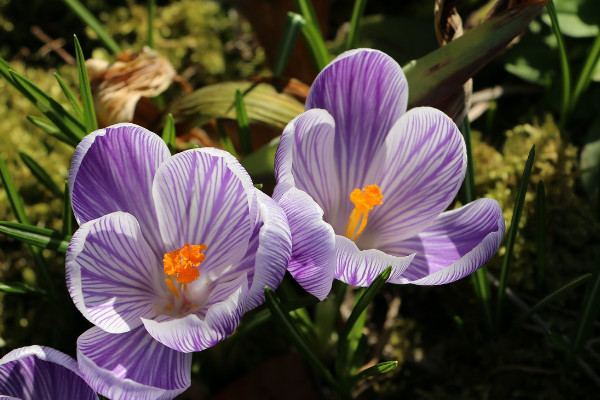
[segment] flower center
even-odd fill
[[[368,214],[374,207],[374,206],[383,204],[382,200],[383,196],[379,186],[374,184],[375,185],[368,185],[361,190],[355,188],[350,195],[350,200],[354,203],[355,207],[350,215],[344,236],[352,240],[356,241],[366,227]]]
[[[205,244],[193,245],[187,243],[181,249],[177,249],[171,252],[166,252],[163,259],[164,267],[164,272],[167,277],[165,280],[168,289],[177,297],[179,297],[179,291],[176,290],[173,278],[181,285],[182,284],[185,290],[187,284],[191,283],[199,277],[199,266],[201,262],[205,260],[205,254],[201,253],[208,248]]]

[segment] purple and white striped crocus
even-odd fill
[[[204,350],[229,336],[237,326],[243,314],[264,302],[264,287],[277,288],[283,277],[291,254],[291,237],[285,214],[273,200],[255,188],[248,174],[232,155],[220,150],[207,148],[190,150],[171,156],[165,143],[152,132],[132,124],[119,124],[88,134],[76,148],[69,176],[70,191],[74,213],[80,227],[74,235],[67,251],[66,264],[67,286],[77,308],[96,326],[83,334],[78,341],[78,360],[83,374],[94,389],[112,399],[172,398],[190,385],[191,352]]]
[[[439,110],[426,107],[414,108],[407,112],[408,86],[400,66],[384,53],[369,48],[343,52],[318,75],[309,92],[305,112],[290,122],[284,130],[277,152],[275,170],[278,184],[273,196],[286,212],[292,233],[293,251],[288,271],[309,292],[322,299],[328,294],[334,278],[355,286],[368,286],[388,265],[393,267],[388,282],[400,284],[435,285],[451,282],[470,274],[480,267],[497,251],[505,230],[501,209],[495,200],[481,199],[456,210],[444,212],[456,196],[466,171],[466,152],[463,138],[454,122]]]
[[[45,400],[98,400],[96,393],[90,388],[83,378],[78,368],[76,361],[69,356],[52,348],[41,346],[28,346],[11,351],[0,360],[0,399]]]

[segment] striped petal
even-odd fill
[[[391,277],[387,281],[394,281],[400,277],[408,267],[413,259],[414,254],[402,256],[393,256],[376,249],[364,250],[360,250],[353,241],[343,236],[336,235],[336,255],[337,261],[335,273],[335,278],[351,285],[363,287],[368,286],[388,267],[392,267]]]
[[[383,194],[383,205],[377,207],[369,213],[367,226],[357,243],[361,249],[370,248],[382,249],[389,243],[393,244],[416,235],[432,224],[436,217],[448,207],[455,197],[464,178],[466,167],[466,152],[463,138],[453,121],[440,111],[432,108],[421,107],[412,109],[403,116],[392,129],[381,151],[376,157],[382,169],[381,182],[372,182],[379,185]]]
[[[292,237],[292,257],[288,266],[288,270],[292,276],[305,290],[321,300],[325,299],[331,289],[334,277],[335,265],[335,234],[332,227],[323,220],[323,211],[308,194],[299,189],[284,183],[279,183],[275,190],[274,197],[286,213]]]
[[[151,194],[152,183],[157,169],[170,155],[168,148],[157,135],[141,127],[126,123],[95,131],[84,138],[76,148],[69,175],[69,184],[73,210],[79,225],[115,211],[123,211],[134,215],[139,221],[143,231],[153,248],[160,243],[154,207]]]
[[[203,244],[207,245],[206,259],[201,265],[200,270],[218,276],[223,271],[238,263],[246,252],[255,217],[252,204],[255,200],[255,194],[250,179],[240,179],[240,170],[235,169],[239,164],[232,156],[223,151],[199,149],[184,152],[172,157],[159,168],[155,178],[153,193],[157,210],[160,229],[164,244],[165,252],[181,248],[188,242],[192,245]]]
[[[51,348],[42,346],[28,346],[11,351],[0,360],[0,394],[8,396],[0,396],[0,398],[5,398],[47,400],[66,399],[97,400],[98,398],[82,377],[76,362],[69,356]]]
[[[499,204],[493,199],[480,199],[458,209],[442,213],[428,229],[412,238],[387,246],[382,251],[399,256],[417,253],[412,263],[401,277],[393,280],[393,283],[411,283],[419,285],[437,285],[453,282],[470,274],[485,264],[498,249],[501,243],[505,230],[505,223]]]
[[[327,66],[317,77],[311,87],[306,103],[306,109],[319,108],[327,110],[334,118],[336,132],[334,141],[336,170],[340,180],[340,189],[344,196],[349,195],[353,188],[366,186],[365,179],[379,149],[383,144],[390,129],[396,121],[406,110],[408,91],[406,79],[400,67],[391,57],[377,50],[359,49],[343,53]]]
[[[138,222],[131,214],[116,212],[83,224],[75,233],[67,251],[66,262],[66,275],[68,289],[76,306],[88,320],[113,334],[127,331],[141,325],[140,317],[152,317],[156,315],[155,306],[166,289],[159,262],[141,232]]]
[[[268,287],[274,290],[279,286],[285,273],[292,250],[292,239],[286,216],[280,206],[272,199],[260,191],[256,190],[258,203],[260,207],[259,221],[255,227],[246,255],[236,270],[248,270],[248,279],[251,283],[246,302],[246,311],[255,308],[264,302],[264,288]]]
[[[77,357],[82,374],[93,389],[102,395],[113,400],[163,400],[172,399],[187,389],[191,383],[191,355],[175,351],[157,342],[141,327],[126,333],[116,334],[108,333],[97,327],[93,327],[81,335],[77,341]],[[79,397],[64,397],[74,399]]]
[[[219,281],[212,290],[206,303],[200,313],[177,318],[164,315],[153,319],[142,319],[147,330],[154,339],[175,350],[185,352],[201,351],[213,346],[230,335],[238,325],[244,311],[248,288],[248,280],[245,273],[233,280],[226,282]]]
[[[347,201],[346,196],[341,196],[340,192],[338,175],[335,168],[334,151],[335,124],[332,117],[326,110],[318,109],[313,109],[305,112],[290,122],[284,131],[277,151],[275,163],[275,171],[278,182],[286,182],[308,193],[325,212],[325,220],[331,223],[339,213],[333,212],[339,209],[340,197]]]

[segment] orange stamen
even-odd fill
[[[350,195],[350,200],[354,203],[355,207],[350,215],[344,236],[352,240],[356,241],[363,231],[367,223],[368,214],[374,207],[374,206],[383,204],[382,200],[383,196],[381,191],[378,185],[368,185],[361,190],[355,188]]]
[[[203,244],[197,245],[191,245],[187,242],[182,249],[178,249],[171,252],[165,253],[163,260],[164,266],[164,272],[168,277],[166,280],[167,288],[178,297],[179,294],[172,280],[173,277],[180,284],[186,285],[196,280],[199,276],[199,266],[201,262],[205,260],[205,255],[201,252],[207,249],[207,246]]]

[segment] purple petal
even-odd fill
[[[338,176],[335,169],[334,148],[335,124],[332,117],[326,110],[314,109],[305,112],[290,122],[283,133],[276,156],[275,171],[278,183],[286,182],[308,193],[325,212],[325,220],[331,223],[337,214],[335,210],[339,208],[340,198],[346,201],[347,195],[341,196]]]
[[[331,289],[334,277],[335,265],[335,234],[332,227],[323,220],[323,211],[308,194],[296,188],[281,182],[275,189],[274,197],[285,212],[287,216],[292,236],[292,257],[288,266],[288,270],[292,276],[305,290],[321,300],[325,299]]]
[[[0,396],[1,398],[8,398],[46,400],[65,399],[97,400],[98,398],[95,393],[87,384],[82,377],[76,362],[69,356],[51,348],[40,346],[28,346],[11,351],[0,360],[0,393],[11,397]]]
[[[154,319],[142,319],[147,330],[156,340],[173,349],[183,352],[201,351],[213,346],[230,335],[238,325],[245,308],[245,301],[248,289],[248,280],[246,274],[242,274],[232,281],[224,282],[218,282],[210,293],[208,301],[200,314],[190,314],[184,317],[176,318],[164,315],[158,317]]]
[[[393,256],[376,249],[364,250],[360,251],[352,240],[336,234],[336,252],[337,262],[335,274],[335,278],[351,285],[364,287],[370,285],[387,267],[392,266],[392,272],[388,281],[392,281],[398,279],[407,268],[413,259],[414,254],[402,256]]]
[[[77,356],[81,371],[90,386],[99,393],[113,400],[146,400],[171,399],[186,390],[191,385],[191,354],[180,353],[157,342],[141,327],[126,333],[116,334],[108,333],[97,327],[93,327],[81,335],[77,341]]]
[[[319,108],[327,110],[334,118],[336,131],[334,144],[336,169],[340,182],[341,193],[347,196],[355,188],[359,188],[375,182],[365,182],[365,178],[372,163],[378,162],[375,156],[379,148],[383,143],[391,127],[406,110],[408,91],[406,79],[399,65],[387,55],[377,50],[361,49],[346,52],[339,56],[318,75],[311,87],[306,103],[306,109]]]
[[[232,156],[223,151],[199,149],[182,152],[174,156],[160,167],[155,178],[153,193],[157,210],[160,228],[166,252],[181,248],[187,243],[194,245],[205,244],[208,249],[204,252],[207,258],[200,266],[201,271],[219,274],[221,269],[237,264],[246,252],[250,236],[254,226],[253,204],[255,196],[251,181],[240,178],[239,170],[232,169],[231,165],[239,165]]]
[[[413,253],[417,253],[412,263],[402,276],[392,282],[394,283],[411,283],[419,285],[437,285],[452,282],[470,274],[485,264],[498,249],[502,240],[505,230],[504,219],[499,204],[493,199],[480,199],[461,208],[441,214],[432,226],[415,237],[405,240],[394,245],[390,244],[382,250],[400,256]]]
[[[79,225],[115,211],[123,211],[134,215],[139,221],[143,231],[153,248],[160,243],[151,191],[154,176],[159,166],[170,157],[169,150],[163,141],[155,134],[141,127],[132,124],[124,123],[95,131],[84,138],[76,148],[69,175],[70,192],[74,213]]]
[[[68,248],[66,259],[66,270],[67,286],[75,304],[85,317],[108,332],[117,333],[128,331],[142,324],[139,317],[154,317],[156,313],[155,307],[160,299],[160,293],[167,291],[159,262],[141,233],[139,224],[133,215],[121,212],[116,212],[83,224],[76,232]]]
[[[357,243],[360,248],[382,248],[389,243],[395,243],[419,233],[432,224],[436,217],[448,207],[456,195],[464,178],[466,167],[466,152],[463,138],[458,129],[451,119],[437,109],[421,107],[409,110],[392,129],[385,143],[377,157],[383,169],[379,185],[383,194],[383,205],[377,206],[369,213],[367,227]]]
[[[236,270],[248,270],[248,278],[251,283],[246,302],[246,311],[255,308],[264,302],[264,288],[268,287],[274,290],[279,286],[285,274],[292,249],[292,239],[286,216],[280,206],[273,199],[256,189],[258,202],[260,206],[260,222],[256,224],[252,238],[246,255]]]

